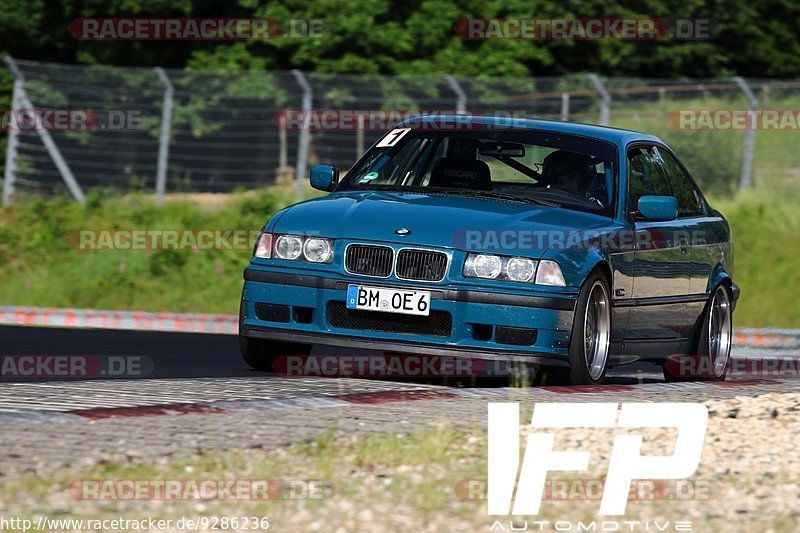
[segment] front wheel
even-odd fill
[[[588,277],[581,290],[577,303],[573,324],[569,352],[570,369],[567,378],[570,385],[591,385],[601,383],[606,373],[608,359],[611,331],[611,315],[608,283],[602,274],[596,273]]]

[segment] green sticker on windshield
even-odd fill
[[[359,180],[359,183],[367,183],[372,181],[378,178],[379,174],[376,172],[370,172],[366,174]]]

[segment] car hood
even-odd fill
[[[507,252],[538,256],[555,243],[577,231],[596,228],[609,223],[609,218],[582,212],[518,202],[456,195],[385,191],[347,191],[326,196],[294,205],[277,214],[268,228],[275,233],[317,234],[327,237],[354,240],[393,242],[412,245],[433,246],[466,250],[501,251],[491,245],[499,243],[525,242],[524,246],[516,246],[533,253]],[[395,232],[403,227],[410,231],[406,236],[400,236]]]

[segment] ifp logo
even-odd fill
[[[630,434],[615,435],[599,511],[600,515],[624,515],[632,481],[647,479],[683,479],[693,474],[699,465],[708,419],[708,411],[704,405],[692,403],[623,403],[618,411],[618,403],[579,404],[575,403],[539,403],[534,406],[530,427],[535,429],[582,428],[675,428],[677,432],[674,454],[667,456],[641,456],[642,435]],[[488,515],[537,515],[539,511],[549,471],[584,471],[588,469],[591,453],[587,451],[554,451],[555,432],[535,432],[528,435],[523,460],[520,468],[519,403],[489,403],[488,442]]]

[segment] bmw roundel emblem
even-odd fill
[[[411,232],[409,229],[405,228],[400,228],[396,230],[395,233],[400,236],[405,236],[410,234]]]

